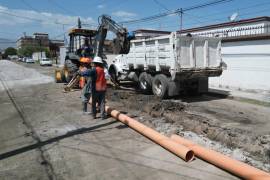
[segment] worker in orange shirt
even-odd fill
[[[83,110],[83,114],[88,115],[89,115],[92,113],[87,110],[88,103],[91,96],[92,90],[91,91],[92,85],[91,78],[89,77],[80,77],[79,84],[79,85],[82,89],[83,87],[81,95]],[[86,71],[87,69],[91,69],[91,65],[90,65],[92,61],[91,58],[83,57],[80,60],[81,65],[80,70],[81,71]]]

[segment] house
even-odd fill
[[[270,91],[270,68],[270,17],[264,16],[263,17],[259,17],[231,22],[216,24],[188,29],[185,29],[178,32],[185,35],[189,33],[193,36],[220,37],[222,40],[222,55],[223,61],[227,64],[228,68],[223,72],[222,76],[213,78],[210,79],[210,86],[228,89],[232,89],[254,91],[260,92],[265,91]]]

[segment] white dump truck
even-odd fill
[[[178,95],[182,92],[193,93],[203,93],[208,91],[208,77],[221,76],[225,63],[222,62],[221,55],[221,38],[197,37],[184,36],[174,32],[169,35],[131,41],[130,51],[129,53],[116,56],[111,64],[109,64],[109,72],[113,80],[117,82],[124,81],[136,81],[143,92],[148,93],[152,92],[157,96],[161,98]]]

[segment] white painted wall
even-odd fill
[[[219,87],[231,89],[252,90],[256,90],[260,91],[263,90],[270,91],[270,40],[258,40],[254,41],[245,41],[222,43],[222,53],[223,61],[229,66],[223,73],[220,77],[210,78],[210,87]]]
[[[220,28],[216,28],[208,30],[202,30],[194,32],[193,32],[190,34],[197,35],[205,35],[205,33],[210,33],[209,37],[210,36],[213,36],[218,35],[221,37],[241,36],[246,35],[259,34],[268,33],[270,32],[270,28],[268,27],[269,23],[268,21],[264,21],[260,22],[257,22],[245,24],[230,26],[228,26]],[[224,31],[230,31],[226,34],[223,34]],[[254,28],[256,29],[252,29],[248,30],[248,28]],[[261,27],[265,27],[266,28],[261,28]]]
[[[40,58],[46,58],[46,53],[44,52],[35,52],[32,54],[32,58],[34,61],[38,61],[42,59]]]
[[[65,60],[67,49],[66,47],[60,47],[60,53],[59,57],[60,61],[60,65],[64,65],[65,61]]]

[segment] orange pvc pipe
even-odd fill
[[[215,151],[205,148],[192,142],[177,135],[172,135],[171,138],[174,141],[189,148],[194,151],[195,155],[199,158],[204,160],[214,165],[231,173],[239,177],[244,179],[255,180],[269,180],[270,178],[270,174],[268,173],[248,165],[242,162],[235,160]]]
[[[106,112],[116,119],[127,125],[138,132],[164,148],[168,150],[173,153],[187,162],[191,161],[194,157],[194,152],[188,148],[173,141],[169,138],[146,126],[132,118],[128,117],[128,116],[123,114],[116,110],[111,109],[110,107],[106,106]]]

